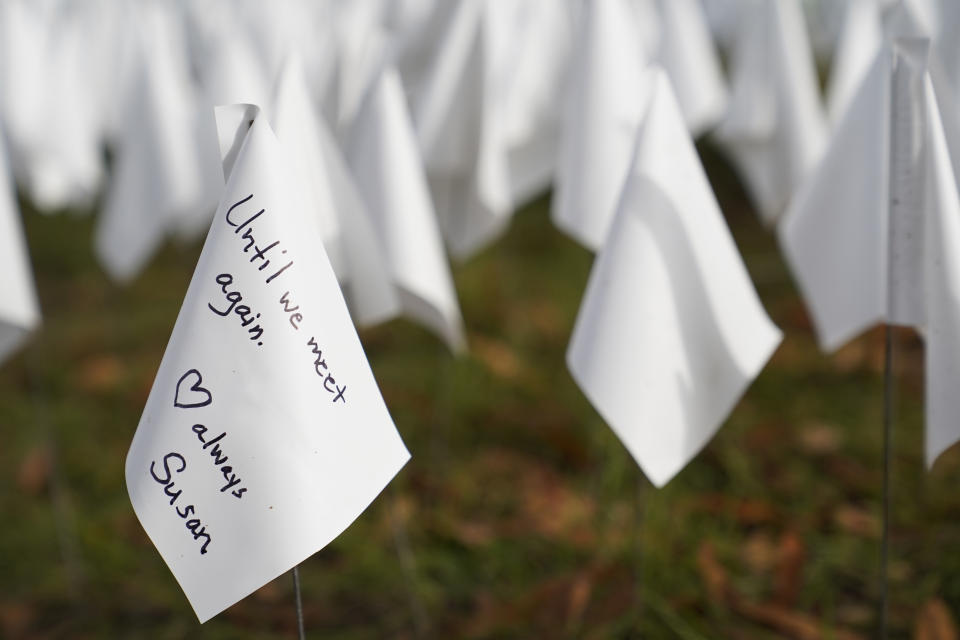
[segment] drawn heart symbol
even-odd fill
[[[184,408],[186,409],[204,407],[212,403],[212,396],[209,390],[201,386],[202,381],[202,377],[198,370],[194,369],[189,369],[178,381],[175,394],[175,407]],[[184,384],[188,379],[191,380],[189,388]]]

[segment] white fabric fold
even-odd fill
[[[822,349],[832,351],[877,322],[916,327],[926,343],[926,462],[930,466],[944,450],[960,438],[960,401],[955,391],[960,381],[960,262],[956,256],[960,240],[960,202],[934,86],[927,68],[927,39],[899,39],[881,50],[840,124],[822,165],[792,204],[779,229],[780,241],[812,315]]]
[[[465,348],[461,313],[427,185],[421,159],[399,77],[394,68],[388,65],[384,67],[366,92],[345,146],[345,154],[360,194],[368,211],[404,314],[435,332],[457,353]]]
[[[728,114],[716,131],[717,139],[730,155],[763,222],[771,225],[782,214],[790,199],[819,161],[827,140],[827,132],[810,45],[799,0],[741,0],[739,15],[739,32],[731,60],[731,100]]]
[[[628,171],[636,134],[640,126],[649,90],[645,74],[649,62],[630,0],[594,0],[585,4],[579,23],[561,133],[551,215],[556,226],[591,250],[598,250],[605,239]]]
[[[240,105],[217,111],[222,140],[228,140],[225,157],[229,178],[126,460],[126,485],[137,517],[176,578],[202,623],[326,546],[365,510],[410,457],[389,415],[350,318],[315,224],[303,206],[307,199],[269,125],[256,107]]]
[[[568,366],[579,386],[629,450],[652,483],[663,487],[708,442],[781,341],[781,334],[763,310],[703,170],[665,73],[654,73],[652,95],[629,174],[609,236],[593,267],[567,354]]]

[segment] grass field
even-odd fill
[[[302,565],[307,637],[338,638],[837,638],[875,638],[878,623],[883,329],[872,331],[830,358],[819,354],[806,315],[771,234],[759,225],[731,171],[708,145],[701,148],[720,201],[765,306],[785,334],[784,343],[709,446],[665,489],[656,491],[578,390],[564,366],[564,354],[593,257],[551,226],[546,197],[519,211],[507,236],[454,272],[470,340],[471,354],[456,360],[432,335],[402,320],[360,334],[393,417],[414,458],[348,532]],[[199,244],[167,247],[135,284],[121,289],[108,282],[91,255],[92,219],[76,215],[41,216],[26,207],[25,220],[45,321],[32,342],[0,371],[0,638],[295,638],[292,582],[285,575],[201,627],[176,583],[134,516],[123,483],[123,462],[199,252]],[[952,615],[960,610],[960,457],[952,450],[929,474],[923,470],[923,344],[910,332],[897,332],[892,551],[889,569],[891,637],[956,638]]]

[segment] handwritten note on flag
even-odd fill
[[[234,107],[218,113],[221,138],[235,141],[226,155],[232,164],[224,193],[127,458],[125,480],[137,515],[203,622],[324,547],[358,517],[409,458],[379,392],[322,245],[319,224],[304,211],[302,185],[295,183],[274,133],[255,107]]]

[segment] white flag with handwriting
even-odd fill
[[[883,47],[841,122],[820,168],[793,202],[778,231],[784,251],[812,315],[821,347],[831,352],[872,325],[882,322],[918,328],[926,343],[926,395],[927,409],[926,460],[928,465],[960,437],[960,395],[960,238],[960,204],[934,88],[927,70],[927,40],[904,39]]]
[[[810,44],[799,0],[740,0],[738,15],[740,31],[731,57],[731,93],[728,113],[716,132],[719,141],[731,156],[763,221],[772,225],[784,211],[790,199],[816,165],[825,147],[827,131]]]
[[[567,363],[576,381],[655,485],[664,486],[707,443],[780,343],[781,334],[763,310],[706,177],[665,73],[654,74],[653,92],[615,220],[591,273],[567,355]]]
[[[364,511],[409,458],[377,387],[321,243],[318,225],[306,215],[302,184],[296,183],[278,140],[256,107],[236,106],[217,111],[221,137],[236,141],[224,159],[229,179],[126,460],[126,484],[138,517],[203,622],[327,545]]]
[[[4,274],[0,281],[0,363],[13,352],[40,322],[40,314],[25,240],[20,221],[20,212],[10,179],[2,133],[0,131],[0,271]]]

